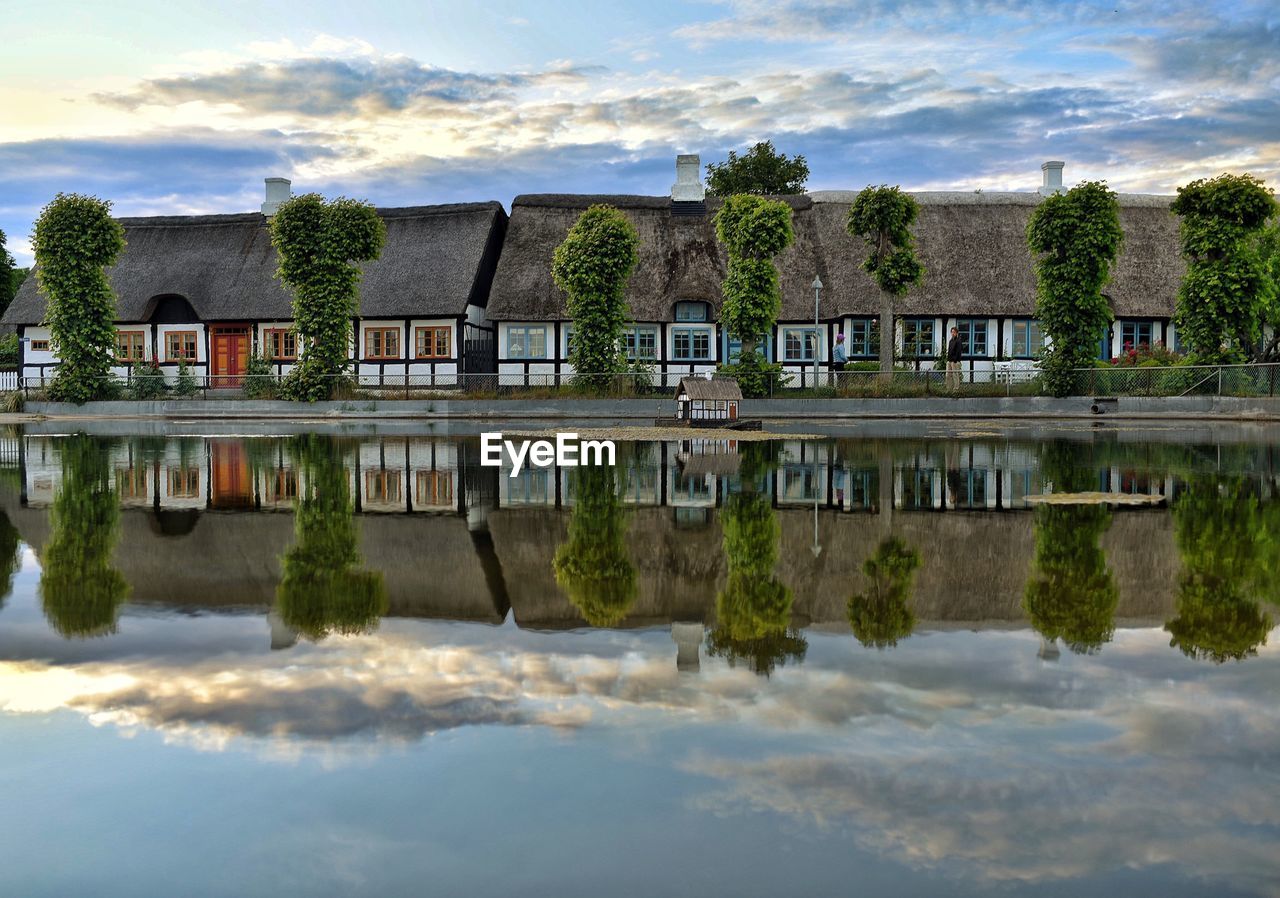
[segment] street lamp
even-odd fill
[[[819,276],[815,275],[812,285],[815,296],[814,319],[815,323],[814,338],[814,386],[816,390],[818,385],[819,359],[820,350],[819,329],[819,304],[820,292],[823,286]]]

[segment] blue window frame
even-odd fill
[[[813,327],[782,327],[783,360],[789,362],[810,362],[814,360],[817,343],[817,334]]]
[[[517,326],[509,326],[507,332],[507,357],[511,359],[548,359],[548,327],[544,325],[529,326],[524,324]]]
[[[690,301],[680,301],[675,304],[675,320],[683,322],[704,322],[708,320],[708,308],[706,302]]]
[[[903,355],[907,357],[931,357],[935,355],[935,320],[931,318],[903,318]]]
[[[988,357],[988,319],[958,319],[956,324],[961,341],[962,353],[963,357]]]
[[[678,361],[707,361],[712,358],[711,349],[711,329],[704,327],[676,327],[672,329],[673,339],[673,346],[672,359]]]
[[[1011,322],[1012,328],[1012,357],[1017,358],[1035,358],[1040,356],[1044,348],[1044,337],[1038,321],[1034,319],[1018,319]]]
[[[874,347],[872,339],[873,333],[874,319],[868,318],[860,318],[851,320],[849,330],[846,334],[846,353],[850,358],[861,357],[870,357],[878,353],[878,347]]]
[[[722,331],[722,358],[729,363],[735,362],[739,358],[741,351],[741,341],[730,336],[727,331]],[[774,357],[773,339],[765,335],[757,343],[757,352],[763,354],[766,361],[772,362]]]
[[[1102,360],[1109,360],[1112,358],[1111,345],[1111,329],[1109,326],[1104,328],[1100,338],[1098,359]]]
[[[1138,349],[1143,346],[1150,348],[1152,344],[1153,327],[1152,322],[1130,321],[1122,321],[1121,326],[1122,348],[1126,350],[1131,349]]]
[[[657,328],[653,326],[636,326],[627,329],[624,336],[628,360],[635,360],[640,359],[647,360],[657,359]]]

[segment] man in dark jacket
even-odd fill
[[[962,377],[961,367],[962,349],[961,341],[957,327],[953,327],[947,347],[946,358],[946,381],[948,389],[959,389]]]

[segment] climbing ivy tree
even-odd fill
[[[0,315],[8,307],[19,286],[14,257],[7,250],[5,233],[0,229]]]
[[[1046,197],[1031,214],[1027,229],[1028,246],[1036,259],[1037,295],[1037,316],[1047,340],[1041,365],[1048,390],[1056,396],[1079,394],[1086,387],[1086,375],[1082,370],[1093,366],[1100,338],[1113,316],[1107,299],[1102,293],[1123,240],[1117,197],[1103,182],[1083,182],[1067,192]]]
[[[1257,242],[1259,255],[1267,282],[1265,302],[1262,311],[1262,322],[1271,336],[1256,355],[1256,360],[1262,362],[1275,362],[1280,354],[1280,215],[1274,217],[1260,234]]]
[[[1097,651],[1114,634],[1114,616],[1118,601],[1118,590],[1099,539],[1110,527],[1112,516],[1107,506],[1098,504],[1044,504],[1034,511],[1035,553],[1031,574],[1024,593],[1023,607],[1034,629],[1049,640],[1061,639],[1074,653],[1085,654]],[[1092,489],[1093,466],[1086,447],[1064,442],[1048,443],[1040,455],[1041,467],[1056,493],[1076,493]]]
[[[894,307],[896,299],[905,295],[924,278],[924,267],[916,256],[911,228],[918,216],[919,208],[914,198],[894,186],[881,185],[877,187],[869,186],[859,193],[851,206],[846,227],[851,236],[863,240],[869,252],[862,266],[874,279],[881,293],[879,358],[882,378],[890,376],[894,366]]]
[[[601,627],[613,626],[624,618],[637,596],[636,570],[628,555],[625,539],[626,529],[614,469],[607,466],[580,466],[571,472],[575,501],[569,526],[568,539],[557,551],[552,562],[557,582],[567,593],[570,600],[590,625]]]
[[[553,254],[552,273],[557,286],[568,296],[568,309],[573,325],[573,337],[568,357],[578,375],[577,380],[586,386],[605,387],[613,375],[625,371],[627,363],[623,341],[623,330],[630,317],[624,295],[628,280],[638,261],[638,238],[635,228],[622,212],[610,205],[593,205],[582,214]]]
[[[39,587],[44,613],[53,629],[66,638],[104,635],[115,631],[118,609],[128,595],[128,585],[121,572],[112,565],[112,556],[117,539],[120,514],[119,502],[112,483],[107,441],[79,434],[59,442],[62,482],[50,512],[50,536],[41,557],[42,571]]]
[[[854,636],[865,646],[881,649],[896,645],[898,641],[911,635],[915,625],[915,617],[908,602],[916,571],[922,562],[919,552],[897,537],[888,537],[881,542],[874,553],[864,563],[863,572],[869,581],[868,589],[851,596],[846,607]]]
[[[319,641],[331,633],[360,634],[375,631],[389,604],[382,574],[360,568],[362,563],[345,458],[347,448],[342,442],[313,433],[295,438],[290,451],[302,483],[295,506],[295,543],[283,557],[281,581],[277,589],[277,606],[282,621],[308,639]]]
[[[728,270],[722,287],[723,295],[721,318],[729,335],[742,343],[737,362],[721,366],[721,370],[736,376],[745,397],[766,396],[780,374],[781,365],[768,365],[756,347],[761,339],[772,332],[781,308],[781,293],[778,273],[772,259],[794,241],[791,207],[784,202],[748,195],[727,197],[715,217],[716,232],[728,253]]]
[[[111,203],[91,196],[59,193],[42,211],[34,227],[33,243],[39,286],[48,298],[46,322],[50,329],[51,347],[61,360],[49,390],[52,399],[80,403],[110,395],[112,384],[110,373],[116,350],[116,298],[103,269],[113,264],[126,244],[123,227],[110,216]]]
[[[369,203],[341,197],[328,202],[317,193],[296,196],[282,203],[270,222],[270,236],[279,257],[277,276],[294,293],[293,308],[300,358],[281,386],[283,397],[304,402],[328,399],[348,369],[352,319],[358,312],[358,287],[361,274],[356,264],[378,259],[386,238],[385,223]]]
[[[1243,477],[1225,481],[1217,477],[1196,477],[1174,505],[1173,514],[1176,542],[1183,562],[1176,600],[1176,616],[1164,625],[1172,641],[1186,656],[1221,663],[1253,656],[1273,626],[1271,617],[1262,610],[1262,601],[1275,602],[1278,594],[1275,563],[1280,555],[1280,503],[1262,504]]]
[[[757,442],[746,447],[739,477],[743,489],[727,498],[721,516],[724,550],[728,570],[725,585],[716,598],[716,625],[708,636],[708,654],[726,658],[731,665],[745,659],[752,670],[765,676],[789,659],[802,660],[808,648],[805,640],[789,628],[794,594],[773,573],[779,558],[781,528],[765,487],[774,447]]]
[[[1277,206],[1271,190],[1252,175],[1224,174],[1212,179],[1200,179],[1180,188],[1171,208],[1181,219],[1182,251],[1188,266],[1178,295],[1175,322],[1183,341],[1201,362],[1217,363],[1239,362],[1252,355],[1259,339],[1262,320],[1276,287],[1267,275],[1258,243],[1268,219],[1276,212]]]

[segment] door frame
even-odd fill
[[[252,355],[253,347],[254,326],[250,323],[236,323],[232,322],[208,326],[209,340],[209,365],[210,383],[212,387],[238,388],[243,385],[243,376],[247,367],[248,358]],[[243,335],[246,339],[245,365],[243,370],[232,372],[218,370],[218,353],[216,347],[219,337],[237,337]]]

